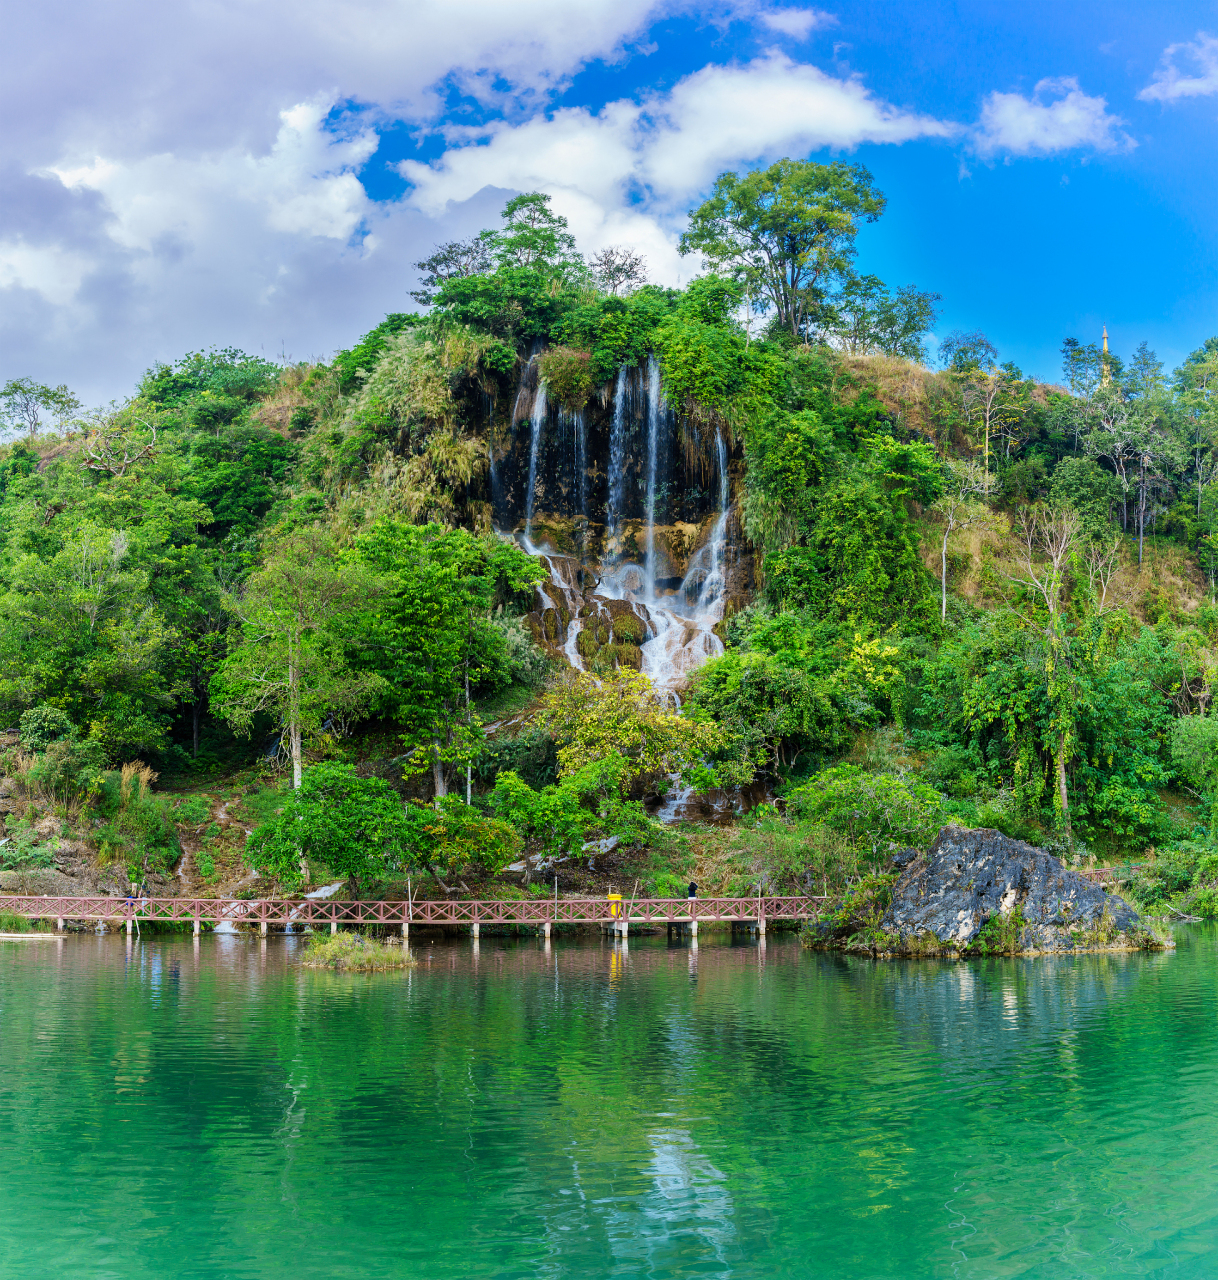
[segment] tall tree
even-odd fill
[[[940,294],[921,291],[911,286],[902,286],[892,293],[876,275],[857,276],[850,273],[833,299],[826,315],[826,332],[832,341],[850,354],[861,355],[880,353],[920,363],[926,359],[925,335],[933,328],[937,316],[936,305],[941,299]]]
[[[963,462],[948,462],[943,492],[931,508],[944,519],[941,546],[941,620],[946,621],[947,579],[947,554],[950,537],[954,534],[986,523],[990,518],[990,511],[983,500],[992,490],[991,476],[973,461]]]
[[[501,635],[488,625],[490,612],[500,594],[510,595],[541,579],[542,572],[535,561],[514,545],[432,525],[417,527],[381,519],[357,540],[359,555],[386,583],[386,596],[368,630],[364,663],[382,677],[380,705],[402,725],[414,773],[431,769],[436,800],[446,796],[451,766],[466,767],[482,743],[481,728],[472,722],[470,692],[488,675],[503,644]]]
[[[14,428],[25,431],[32,441],[49,418],[61,432],[81,407],[81,402],[64,383],[55,387],[45,386],[27,377],[9,380],[0,391],[0,415]]]
[[[287,736],[295,789],[301,786],[303,742],[328,724],[359,713],[383,684],[378,673],[354,670],[348,657],[357,629],[356,620],[367,612],[381,593],[381,583],[365,565],[340,560],[333,538],[317,526],[289,534],[274,547],[262,568],[250,577],[243,591],[229,601],[229,608],[242,622],[243,638],[210,682],[212,707],[241,733],[250,733],[257,713],[269,713]]]
[[[1078,694],[1070,653],[1068,622],[1061,607],[1067,567],[1081,539],[1082,527],[1078,513],[1066,508],[1023,508],[1019,513],[1020,542],[1016,558],[1019,569],[1009,578],[1029,591],[1044,611],[1039,628],[1043,640],[1047,698],[1057,785],[1056,806],[1061,816],[1068,842],[1072,842],[1067,767],[1077,744],[1076,710]]]
[[[828,164],[784,159],[765,169],[719,175],[710,198],[690,214],[689,226],[679,242],[680,254],[701,253],[705,268],[733,276],[758,293],[764,305],[773,307],[779,324],[798,342],[807,338],[809,325],[819,316],[829,292],[849,271],[860,223],[876,221],[884,211],[886,199],[874,186],[871,173],[861,165],[837,161]]]

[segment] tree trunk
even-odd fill
[[[1145,469],[1144,464],[1140,467],[1139,490],[1138,523],[1138,564],[1140,569],[1143,559],[1144,524],[1145,520],[1146,492]]]
[[[942,544],[941,563],[941,620],[945,623],[946,615],[946,558],[948,538],[950,531],[950,526],[945,531]]]
[[[437,737],[433,742],[433,777],[435,796],[437,802],[447,794],[446,790],[443,765],[441,757],[441,744]]]
[[[1059,736],[1057,759],[1057,766],[1059,795],[1068,846],[1072,851],[1072,839],[1069,808],[1065,753],[1065,737],[1064,733]]]
[[[301,729],[299,710],[299,674],[296,661],[296,654],[291,635],[288,644],[288,720],[289,740],[292,759],[294,789],[300,789],[302,780]]]

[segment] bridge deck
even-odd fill
[[[319,899],[260,899],[69,897],[0,895],[0,911],[37,919],[125,921],[129,919],[268,925],[382,924],[393,925],[609,923],[626,919],[630,924],[708,922],[735,920],[801,920],[813,915],[824,898],[775,896],[706,898],[691,900],[639,898],[615,903],[605,899],[437,900],[375,900],[348,902]]]

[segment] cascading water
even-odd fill
[[[626,438],[627,366],[623,364],[620,368],[615,382],[612,421],[610,435],[606,521],[607,542],[612,543],[620,533],[624,503],[626,456]]]
[[[648,360],[648,413],[646,495],[646,567],[648,582],[648,599],[655,600],[656,563],[655,554],[655,518],[657,483],[658,446],[663,409],[661,395],[661,381],[658,361],[653,354]]]
[[[538,456],[547,413],[547,402],[546,383],[539,378],[530,418],[531,435],[525,532],[527,537],[531,532],[535,504]]]
[[[731,505],[727,442],[723,430],[714,434],[711,494],[674,451],[678,419],[664,404],[661,368],[653,355],[642,368],[619,368],[605,416],[597,417],[594,405],[579,413],[547,403],[547,387],[536,379],[534,362],[523,371],[515,418],[522,422],[527,408],[531,428],[526,456],[523,430],[505,486],[514,485],[522,521],[515,534],[524,548],[541,559],[549,578],[538,590],[537,633],[576,670],[609,670],[614,663],[636,661],[658,690],[674,702],[688,673],[724,649],[715,631],[726,604],[727,535]],[[534,526],[546,529],[535,544]],[[692,556],[682,551],[695,538]]]

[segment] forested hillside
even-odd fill
[[[1000,828],[1077,859],[1132,862],[1137,897],[1207,914],[1217,911],[1218,722],[1208,714],[1218,646],[1217,337],[1168,372],[1144,343],[1128,357],[1065,335],[1060,385],[1025,377],[981,332],[953,333],[927,355],[938,295],[858,273],[860,229],[884,213],[884,198],[860,165],[786,163],[720,180],[681,240],[699,274],[684,290],[647,284],[645,263],[627,247],[585,258],[542,194],[510,200],[499,227],[435,249],[419,292],[328,364],[277,365],[232,349],[200,351],[148,370],[129,401],[83,415],[70,390],[14,378],[3,391],[11,432],[0,453],[0,717],[21,733],[8,747],[8,874],[111,868],[111,878],[178,875],[180,885],[239,887],[254,867],[286,891],[329,873],[368,893],[411,873],[444,890],[495,877],[501,891],[529,892],[541,858],[566,859],[564,888],[599,887],[605,874],[673,891],[694,873],[710,888],[849,886],[879,869],[891,844],[924,843],[946,818]],[[770,801],[728,827],[666,826],[653,817],[664,795],[746,808],[743,797]]]

